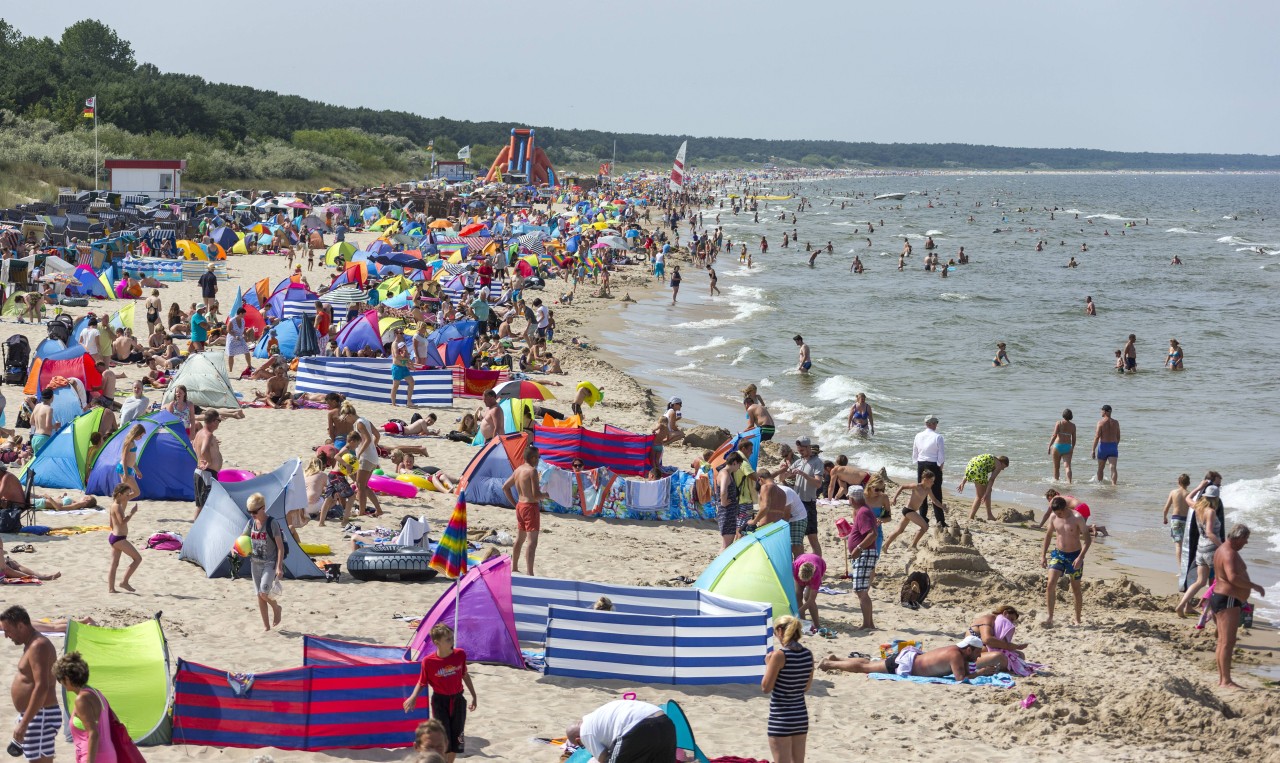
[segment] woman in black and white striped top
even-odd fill
[[[804,696],[811,684],[814,670],[814,660],[811,652],[800,644],[801,625],[799,620],[790,616],[784,616],[774,621],[774,634],[780,646],[766,657],[766,669],[761,685],[762,691],[771,693],[768,732],[771,755],[776,763],[804,763],[809,719]]]

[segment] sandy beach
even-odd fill
[[[1105,541],[1094,545],[1086,568],[1084,626],[1068,627],[1069,597],[1060,593],[1058,625],[1043,628],[1044,586],[1035,521],[971,522],[959,518],[959,500],[951,515],[972,534],[971,546],[930,536],[917,558],[902,542],[881,559],[873,594],[879,631],[857,634],[858,606],[852,594],[819,596],[825,625],[835,631],[834,638],[805,637],[815,656],[868,652],[895,638],[917,638],[932,648],[958,640],[975,616],[1008,603],[1024,613],[1018,636],[1029,643],[1028,658],[1051,666],[1045,675],[1018,679],[1015,689],[878,682],[847,674],[817,674],[808,701],[811,720],[808,760],[820,762],[885,757],[903,760],[1187,760],[1213,756],[1280,760],[1280,707],[1273,687],[1248,671],[1277,664],[1275,631],[1261,627],[1242,633],[1236,675],[1251,691],[1217,691],[1212,626],[1199,633],[1173,615],[1174,576],[1121,567],[1109,561]],[[88,616],[103,624],[125,626],[161,612],[171,656],[241,673],[300,666],[304,633],[396,646],[407,643],[414,629],[397,615],[420,616],[447,587],[443,579],[426,583],[284,582],[282,629],[264,634],[248,580],[211,579],[172,552],[144,550],[133,594],[107,595],[108,551],[105,528],[69,537],[20,537],[37,549],[18,560],[39,572],[62,571],[62,578],[37,586],[10,586],[4,604],[23,604],[34,618]],[[675,687],[549,678],[505,667],[472,665],[480,707],[467,719],[467,760],[556,761],[561,751],[534,738],[563,736],[565,725],[629,690],[656,704],[676,698],[690,718],[698,743],[709,756],[769,757],[765,728],[769,702],[756,686]],[[697,578],[721,547],[712,522],[606,521],[544,513],[537,572],[557,577],[649,586],[684,585],[677,578]],[[545,377],[566,411],[574,383],[588,379],[606,390],[604,403],[588,411],[586,424],[649,432],[665,402],[617,369],[608,354],[570,344],[614,323],[626,301],[659,288],[644,266],[626,266],[612,280],[613,299],[591,298],[589,287],[580,288],[572,305],[554,307],[559,329],[554,349],[567,374]],[[326,435],[323,411],[246,409],[246,419],[225,422],[219,432],[227,467],[269,472],[287,458],[307,458]],[[144,749],[147,760],[289,761],[407,759],[409,750],[299,752],[176,746]],[[898,593],[908,566],[946,556],[982,557],[991,570],[966,572],[965,585],[938,585],[921,611],[899,607]],[[360,525],[398,527],[401,516],[426,514],[437,536],[453,508],[453,496],[423,491],[417,500],[383,498],[386,516]],[[192,504],[144,501],[130,531],[138,540],[160,531],[184,532],[191,524]],[[283,257],[237,256],[228,261],[230,280],[219,287],[224,309],[239,285],[288,274]],[[431,457],[417,460],[458,474],[477,451],[468,445],[430,437],[409,442],[426,446]],[[827,585],[848,592],[833,522],[849,510],[822,507],[821,537],[828,561]],[[343,562],[350,547],[337,523],[321,528],[313,523],[299,531],[303,541],[331,544],[334,562]],[[472,505],[469,525],[515,533],[514,511]],[[73,516],[40,515],[52,527],[105,525],[106,512]],[[389,405],[357,402],[357,410],[376,424],[407,415]],[[196,302],[197,285],[190,280],[163,290],[165,304]],[[0,339],[22,332],[36,345],[46,331],[8,319],[0,324]],[[479,403],[458,399],[452,409],[435,409],[445,430]],[[20,651],[10,643],[0,654],[0,680],[11,681]],[[665,461],[685,468],[700,451],[673,445]],[[22,399],[17,387],[4,390],[11,422]],[[569,287],[553,281],[541,295],[553,299]],[[74,748],[60,739],[58,759],[72,760]],[[235,381],[248,400],[259,382]],[[88,309],[114,311],[122,303],[93,303]],[[997,505],[997,517],[1028,508]],[[316,285],[328,275],[319,268],[308,275]],[[359,245],[373,236],[359,233],[351,238]],[[1037,701],[1025,710],[1021,702],[1033,693]]]

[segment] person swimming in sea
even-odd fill
[[[997,351],[993,359],[993,367],[999,367],[1004,365],[1012,364],[1006,352],[1006,346],[1004,342],[996,342]]]

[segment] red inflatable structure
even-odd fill
[[[544,151],[535,145],[535,135],[533,129],[511,128],[509,145],[501,150],[491,167],[484,182],[496,182],[501,180],[504,174],[511,173],[525,174],[530,184],[537,185],[548,184],[554,187],[557,183],[554,169]]]

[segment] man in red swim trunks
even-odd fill
[[[540,528],[540,501],[550,496],[541,489],[537,466],[539,459],[539,450],[532,444],[525,448],[523,455],[524,463],[516,469],[503,485],[503,491],[508,501],[515,506],[518,532],[513,548],[512,555],[513,564],[518,569],[522,547],[528,539],[528,547],[526,573],[530,576],[534,575],[534,561]],[[514,486],[516,493],[511,492]]]

